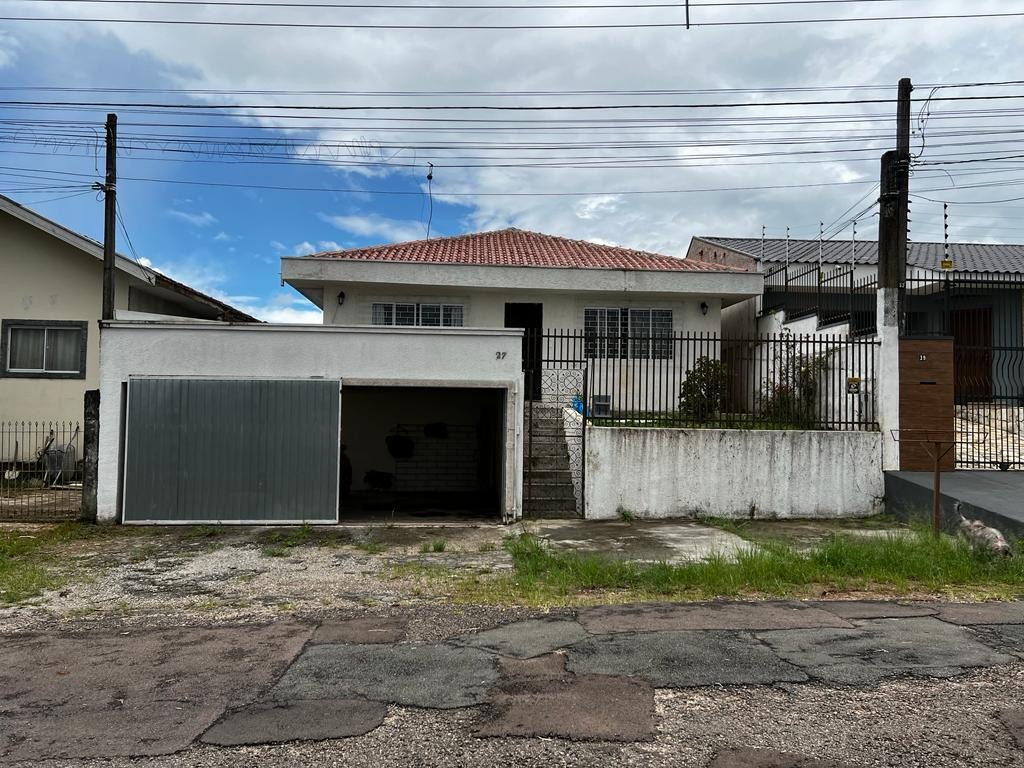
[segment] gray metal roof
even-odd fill
[[[956,270],[961,272],[1024,273],[1024,244],[949,243],[949,251]],[[943,254],[943,243],[911,242],[908,246],[907,262],[909,266],[939,270]],[[759,238],[701,237],[696,239],[743,253],[760,260],[763,241]],[[796,263],[809,263],[819,259],[819,240],[789,239],[789,261]],[[827,263],[850,263],[853,250],[850,240],[822,242],[822,260]],[[858,264],[878,264],[878,241],[858,241],[852,261]],[[772,238],[764,240],[764,262],[783,262],[786,258],[786,239]]]

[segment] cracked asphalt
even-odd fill
[[[12,632],[0,636],[0,764],[41,766],[290,766],[298,764],[353,766],[641,765],[728,768],[814,768],[856,766],[1024,766],[1024,603],[774,602],[603,606],[556,613],[475,611],[470,607],[393,606],[311,621],[288,619],[263,624]]]

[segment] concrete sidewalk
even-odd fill
[[[415,724],[427,754],[416,765],[489,765],[489,750],[524,764],[548,764],[559,749],[569,754],[632,756],[644,764],[728,767],[874,765],[869,746],[852,750],[858,731],[846,733],[842,754],[824,762],[821,754],[838,752],[826,732],[818,746],[798,743],[790,750],[766,749],[757,737],[741,738],[743,722],[727,733],[705,733],[706,745],[690,744],[693,761],[681,762],[661,752],[689,726],[677,723],[672,704],[679,696],[717,708],[740,696],[862,700],[859,707],[888,706],[893,696],[907,698],[909,710],[935,696],[965,725],[962,742],[970,741],[969,719],[985,741],[971,762],[957,762],[956,751],[938,755],[929,746],[916,762],[896,762],[892,765],[1024,765],[1024,708],[1019,693],[1024,667],[1024,603],[965,604],[861,602],[724,602],[606,606],[505,620],[492,613],[450,609],[425,617],[409,607],[322,623],[9,635],[0,640],[0,763],[54,759],[61,765],[88,764],[90,759],[169,756],[155,766],[230,763],[235,747],[306,742],[325,755],[355,755],[342,765],[357,765],[375,749],[395,749],[365,764],[402,764],[401,747],[390,737],[385,748],[374,732]],[[443,733],[470,751],[452,762],[431,741]],[[890,724],[873,721],[862,712],[862,739],[885,733]],[[973,685],[974,712],[958,712],[951,703]],[[283,756],[270,747],[260,747],[264,766]],[[921,745],[906,744],[905,753],[914,756]]]

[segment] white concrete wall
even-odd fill
[[[701,332],[719,332],[720,326],[721,300],[696,296],[668,297],[654,294],[636,295],[607,292],[580,293],[571,291],[528,291],[512,289],[487,289],[471,287],[394,285],[348,283],[325,285],[324,325],[371,325],[372,304],[376,302],[439,303],[464,305],[464,327],[503,328],[505,303],[539,303],[543,305],[543,328],[548,329],[584,329],[584,309],[592,307],[672,309],[673,313],[673,332],[678,333]],[[338,306],[337,293],[345,292],[344,304]],[[703,314],[700,307],[702,301],[708,304],[708,314]]]
[[[99,471],[97,499],[99,520],[119,520],[123,386],[131,376],[151,376],[245,378],[315,378],[342,379],[342,385],[393,386],[483,387],[506,389],[504,509],[507,519],[520,517],[522,504],[522,435],[523,411],[521,333],[517,331],[466,329],[371,328],[258,325],[210,326],[181,323],[116,323],[105,324],[101,331]]]
[[[866,516],[880,512],[884,493],[882,466],[882,434],[874,432],[640,429],[588,427],[586,439],[586,517],[596,519],[613,519],[624,509],[642,518],[693,517],[758,518],[825,518]]]

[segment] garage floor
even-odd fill
[[[343,501],[339,518],[341,522],[349,523],[361,520],[380,522],[381,520],[434,518],[439,517],[457,519],[494,521],[501,516],[492,494],[482,493],[455,493],[354,491],[347,500]]]

